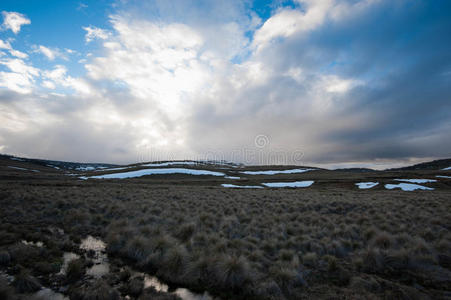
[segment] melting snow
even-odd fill
[[[264,185],[268,187],[294,187],[292,188],[299,187],[307,187],[311,186],[314,182],[315,181],[297,181],[295,182],[279,182],[265,183],[261,183]]]
[[[48,165],[46,166],[50,167],[57,169],[61,169],[57,166],[53,165]]]
[[[107,168],[97,169],[94,171],[102,171],[107,172],[111,171],[122,170],[132,168],[130,167],[119,167],[115,168]]]
[[[260,186],[243,186],[231,184],[221,184],[221,186],[228,188],[256,188],[260,189],[264,187]]]
[[[240,173],[251,175],[267,175],[284,174],[301,173],[309,171],[314,169],[290,169],[288,170],[275,170],[257,171],[243,171]]]
[[[10,168],[19,170],[23,170],[28,171],[28,169],[24,168],[9,166],[7,167]]]
[[[393,179],[396,181],[408,182],[413,183],[424,183],[437,182],[437,180],[431,179]]]
[[[194,165],[198,164],[197,162],[189,161],[173,161],[173,162],[155,163],[151,163],[142,165],[142,166],[155,167],[167,166],[176,165]]]
[[[237,180],[241,178],[240,177],[232,176],[226,176],[223,178],[229,179],[233,179]]]
[[[386,184],[385,187],[387,189],[392,189],[399,188],[403,190],[404,191],[413,191],[417,189],[424,190],[434,190],[433,188],[425,187],[420,185],[407,183],[402,183],[398,184]]]
[[[358,189],[369,189],[379,184],[378,182],[362,182],[354,184],[356,185],[360,188]]]
[[[16,167],[12,166],[8,166],[8,168],[10,168],[20,170],[28,171],[37,172],[41,172],[37,170],[32,170],[24,168]]]
[[[9,158],[12,160],[21,161],[26,161],[23,159],[13,157]]]
[[[451,176],[438,175],[435,177],[440,178],[444,178],[451,179]]]
[[[90,166],[80,166],[76,168],[75,169],[75,170],[82,171],[91,171],[96,169],[96,167]]]
[[[147,175],[164,174],[177,174],[200,175],[223,176],[226,174],[220,172],[216,172],[204,170],[189,169],[179,168],[164,168],[162,169],[147,169],[118,173],[100,175],[88,177],[88,178],[105,179],[121,178],[126,178],[139,177]],[[80,179],[86,179],[81,177],[80,177]]]

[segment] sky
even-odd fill
[[[0,153],[27,157],[86,162],[129,163],[144,161],[181,159],[224,160],[249,164],[283,164],[386,168],[451,156],[451,1],[403,0],[254,0],[160,0],[72,1],[2,0],[0,23]]]

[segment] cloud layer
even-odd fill
[[[96,51],[85,55],[81,60],[86,71],[82,77],[73,76],[63,61],[69,57],[58,49],[40,45],[29,51],[39,51],[56,64],[50,69],[35,68],[25,53],[13,49],[13,40],[0,40],[0,55],[0,110],[0,151],[21,155],[86,161],[129,162],[143,159],[210,158],[256,163],[303,163],[334,164],[342,162],[373,164],[451,156],[451,39],[450,5],[445,2],[368,0],[364,1],[327,0],[321,1],[297,1],[290,6],[275,5],[269,18],[262,20],[255,12],[253,6],[239,1],[209,2],[204,5],[188,5],[186,1],[141,3],[132,1],[109,16],[110,28],[98,28],[89,24],[81,29],[86,31],[85,43],[95,44]],[[257,136],[265,136],[263,147],[254,141]],[[17,34],[21,27],[11,25],[10,29]]]

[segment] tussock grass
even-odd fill
[[[77,188],[49,185],[24,186],[20,188],[2,187],[5,197],[1,212],[0,237],[0,264],[14,266],[19,264],[33,271],[34,275],[45,274],[50,270],[47,256],[61,256],[61,251],[77,251],[77,241],[89,234],[104,237],[110,258],[120,260],[162,278],[168,283],[185,286],[202,291],[207,290],[224,298],[243,299],[247,298],[292,299],[320,296],[339,291],[341,296],[352,298],[354,290],[362,298],[380,297],[385,298],[402,295],[409,284],[416,291],[420,285],[423,292],[433,298],[439,298],[446,286],[451,264],[451,205],[448,192],[418,193],[396,193],[379,190],[364,192],[333,188],[322,190],[226,190],[209,187],[149,185],[147,181],[117,182],[83,182]],[[51,226],[62,228],[71,239],[54,240],[43,229]],[[45,242],[45,250],[20,243],[21,239]],[[142,291],[138,297],[164,297],[152,291]],[[128,284],[130,273],[125,272],[118,280]],[[10,253],[10,261],[8,265],[5,252]]]
[[[85,273],[85,261],[82,259],[76,259],[69,262],[66,273],[66,276],[69,282],[73,282],[77,281],[81,279]]]
[[[3,266],[8,266],[11,260],[11,257],[8,251],[2,250],[4,251],[0,251],[0,265]]]
[[[32,276],[28,270],[21,270],[19,274],[17,274],[13,283],[15,287],[17,292],[22,293],[30,293],[38,291],[41,287],[40,283],[36,278]]]

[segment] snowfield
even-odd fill
[[[131,167],[117,167],[116,168],[112,168],[98,169],[94,170],[97,171],[101,171],[105,172],[121,170],[133,168]]]
[[[228,188],[245,188],[256,189],[260,189],[264,187],[260,186],[243,186],[231,184],[221,184],[221,186]]]
[[[433,188],[425,187],[420,185],[408,183],[402,183],[398,184],[386,184],[385,187],[387,189],[392,189],[399,188],[403,190],[404,191],[413,191],[418,189],[421,190],[434,190]]]
[[[406,182],[415,183],[426,183],[437,182],[437,180],[431,179],[393,179],[396,181]]]
[[[28,171],[37,172],[41,172],[38,170],[34,170],[23,168],[11,166],[8,166],[8,168],[16,169],[19,170]]]
[[[315,181],[298,181],[294,182],[278,182],[266,183],[262,183],[262,185],[269,187],[279,188],[288,187],[294,188],[301,187],[307,187],[311,186],[314,182]]]
[[[314,169],[290,169],[288,170],[275,170],[257,171],[242,171],[241,173],[249,175],[267,175],[284,174],[303,173]]]
[[[125,172],[92,176],[87,178],[102,179],[118,179],[138,177],[149,175],[164,174],[177,174],[200,175],[221,176],[225,176],[225,174],[220,172],[216,172],[204,170],[189,169],[181,168],[165,168],[161,169],[146,169],[134,171]],[[79,177],[83,180],[84,178]]]
[[[356,185],[360,188],[358,189],[369,189],[373,187],[378,185],[380,183],[376,182],[362,182],[354,184]]]
[[[175,161],[173,162],[155,163],[144,164],[140,166],[151,167],[160,167],[164,166],[179,165],[194,165],[199,164],[199,163],[191,161],[178,161],[180,162]]]

